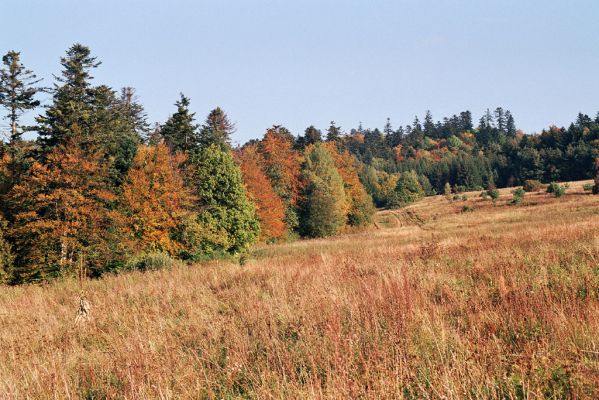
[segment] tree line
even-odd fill
[[[0,281],[14,284],[43,281],[83,273],[91,277],[145,266],[143,259],[157,255],[187,262],[242,254],[257,242],[273,242],[301,237],[324,237],[370,225],[376,206],[392,208],[404,206],[430,194],[487,187],[518,185],[531,178],[546,181],[584,179],[593,176],[599,141],[599,115],[594,120],[583,114],[568,129],[552,127],[538,135],[526,135],[517,129],[512,114],[506,110],[487,111],[475,127],[469,110],[435,123],[429,111],[424,119],[394,130],[389,119],[382,130],[357,128],[345,132],[332,121],[325,134],[312,125],[297,137],[283,126],[273,125],[261,138],[233,148],[230,137],[236,128],[222,108],[216,107],[198,124],[189,99],[181,93],[172,115],[164,123],[151,126],[133,88],[125,87],[118,91],[105,85],[93,85],[93,72],[101,64],[86,45],[74,44],[60,60],[61,73],[49,88],[41,86],[41,80],[22,64],[20,53],[12,50],[3,57],[0,72],[0,104],[9,123],[9,136],[0,146]],[[29,127],[21,123],[22,114],[40,108],[39,93],[50,93],[51,99]],[[24,140],[25,132],[36,132],[36,139]]]

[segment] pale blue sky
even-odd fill
[[[381,127],[389,116],[395,125],[411,122],[415,114],[421,116],[429,108],[436,120],[469,108],[477,119],[485,109],[501,105],[514,113],[518,126],[528,132],[537,131],[550,124],[564,125],[573,120],[579,111],[594,115],[599,109],[599,0],[517,0],[495,1],[471,0],[353,1],[349,0],[161,1],[6,0],[2,2],[2,21],[0,25],[0,53],[14,49],[22,52],[23,61],[49,84],[60,69],[58,60],[73,42],[82,42],[104,63],[95,73],[97,83],[106,83],[116,88],[127,85],[134,86],[152,121],[164,121],[172,111],[180,90],[190,97],[199,120],[218,104],[226,110],[239,129],[233,139],[238,142],[263,135],[264,129],[275,123],[289,127],[296,134],[312,123],[323,130],[332,119],[346,129],[356,127],[361,120],[365,127]]]

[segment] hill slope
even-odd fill
[[[244,266],[219,262],[147,273],[131,273],[86,283],[85,292],[92,306],[92,321],[81,325],[73,323],[80,289],[74,280],[43,287],[2,287],[0,293],[0,391],[5,397],[62,398],[340,398],[451,398],[598,397],[599,373],[599,196],[584,194],[580,182],[572,183],[567,195],[558,199],[544,193],[528,193],[520,206],[510,205],[511,193],[504,189],[496,206],[469,193],[470,200],[451,202],[440,196],[428,198],[403,210],[378,213],[376,229],[326,240],[302,241],[257,249]],[[462,212],[467,204],[473,211]]]

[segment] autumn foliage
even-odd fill
[[[259,152],[256,145],[247,145],[237,153],[237,157],[241,170],[244,183],[248,192],[248,195],[255,205],[258,218],[260,220],[261,232],[261,240],[267,240],[276,239],[281,237],[285,234],[286,228],[284,221],[285,215],[285,206],[282,200],[275,192],[270,181],[262,170],[265,161]]]
[[[185,220],[190,217],[194,198],[184,184],[179,170],[181,163],[185,160],[185,156],[180,153],[172,155],[165,144],[159,144],[155,146],[140,146],[134,159],[133,164],[128,173],[126,182],[123,187],[122,201],[123,219],[123,232],[132,253],[147,252],[162,252],[175,256],[183,249],[183,244],[175,239],[174,235],[177,228],[184,224]]]

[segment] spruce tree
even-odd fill
[[[68,50],[66,56],[61,58],[61,64],[63,69],[54,86],[53,93],[53,104],[46,109],[45,115],[36,118],[40,125],[39,138],[42,148],[46,154],[56,145],[63,144],[76,135],[82,135],[88,141],[91,137],[90,125],[93,114],[94,91],[91,87],[91,71],[101,64],[92,56],[89,48],[77,43]]]
[[[203,147],[191,156],[191,167],[193,171],[193,185],[198,201],[199,214],[198,221],[210,234],[201,243],[195,254],[196,257],[210,257],[222,254],[236,254],[244,251],[258,239],[260,231],[260,225],[254,206],[248,199],[242,180],[240,169],[234,160],[230,152],[223,150],[218,143],[214,143],[207,147]]]
[[[388,206],[391,208],[396,208],[405,206],[418,200],[424,197],[425,193],[419,182],[417,174],[413,171],[408,171],[401,173],[394,194],[391,199]]]
[[[309,237],[324,237],[336,234],[345,225],[347,218],[347,200],[345,194],[343,181],[335,166],[334,161],[330,155],[320,144],[316,145],[307,149],[303,166],[304,198],[301,205],[300,220],[300,227],[302,235]]]
[[[189,106],[190,102],[188,98],[181,93],[180,98],[175,104],[177,110],[166,122],[159,130],[165,142],[172,152],[189,152],[197,148],[199,143],[198,132],[197,134],[198,125],[194,124],[194,119],[195,113],[189,112]]]
[[[231,136],[235,131],[235,125],[229,119],[226,113],[219,107],[218,107],[209,113],[204,123],[201,128],[199,136],[199,144],[201,148],[207,148],[214,144],[219,146],[224,151],[230,150],[231,146]]]
[[[11,129],[10,142],[20,141],[24,128],[19,126],[19,117],[25,112],[33,109],[39,106],[40,102],[34,98],[43,89],[36,86],[41,80],[37,78],[33,71],[25,68],[20,59],[20,53],[15,51],[10,51],[1,58],[4,67],[0,69],[0,105],[7,110],[7,114],[5,118],[9,120]]]
[[[337,126],[336,127],[335,121],[331,121],[329,128],[327,130],[326,142],[337,142],[341,140],[341,128]]]

